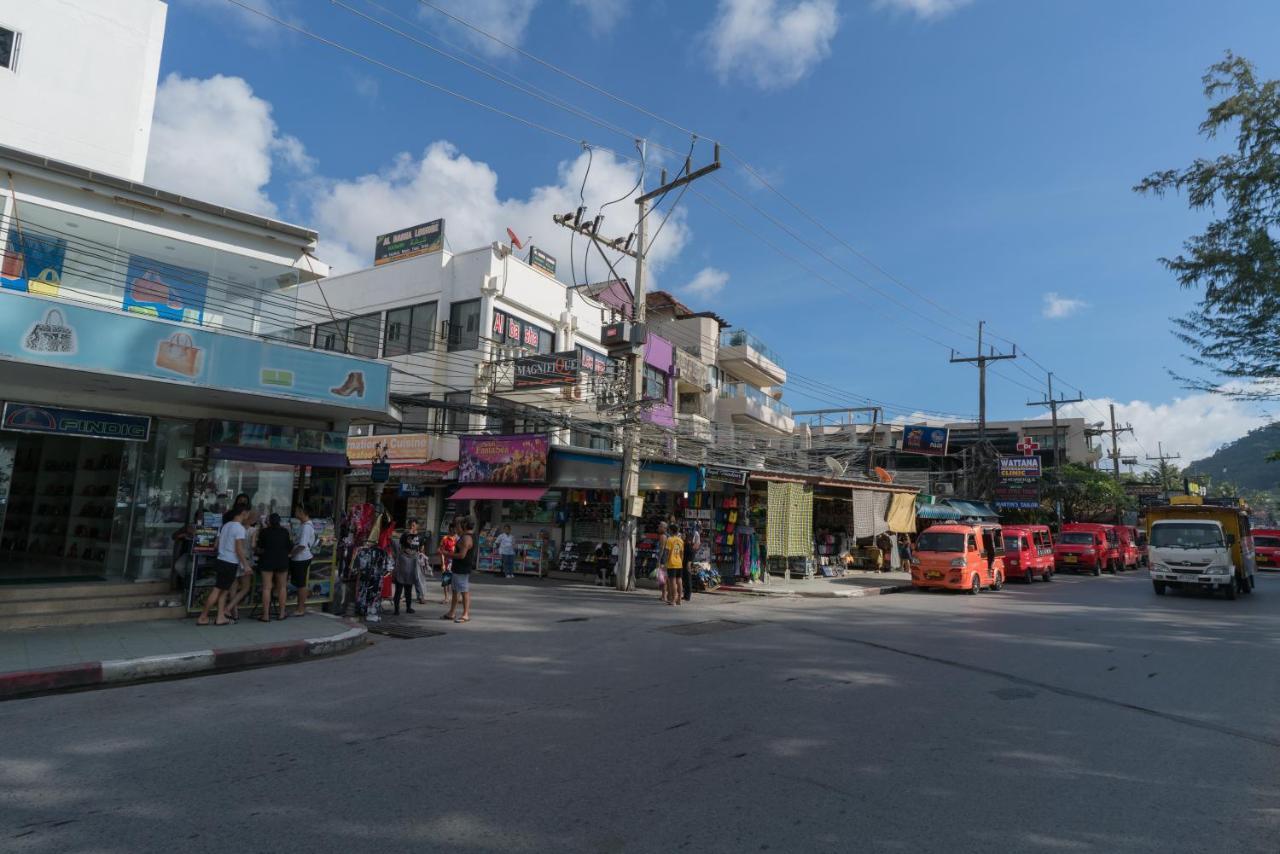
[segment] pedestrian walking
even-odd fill
[[[693,589],[693,578],[692,569],[696,561],[697,554],[701,546],[700,524],[696,521],[691,524],[688,535],[685,539],[684,554],[684,566],[682,572],[683,598],[687,602],[691,601]]]
[[[246,530],[245,543],[246,561],[239,569],[234,585],[230,591],[226,607],[227,616],[234,621],[238,620],[238,606],[252,591],[254,571],[253,564],[257,548],[257,539],[261,529],[261,521],[257,512],[249,508],[244,525]]]
[[[452,591],[451,604],[448,612],[441,619],[452,620],[456,623],[468,622],[471,618],[471,594],[469,588],[472,570],[475,566],[475,543],[473,534],[474,522],[470,517],[464,517],[460,524],[460,534],[456,545],[451,554]],[[463,607],[462,613],[458,616],[457,609],[460,599]]]
[[[447,534],[441,538],[438,552],[441,563],[441,570],[442,604],[449,604],[452,591],[452,553],[457,543],[459,526],[456,520],[450,523]]]
[[[659,521],[658,526],[657,573],[658,578],[660,595],[660,600],[669,604],[668,594],[669,588],[666,566],[668,531],[666,521]]]
[[[514,577],[515,548],[510,525],[505,525],[497,538],[497,543],[503,576],[509,579]]]
[[[297,608],[294,616],[302,616],[307,613],[308,583],[309,568],[314,556],[313,549],[317,541],[316,531],[306,508],[299,506],[294,511],[295,518],[299,519],[300,527],[297,543],[292,547],[289,565],[289,581],[297,591]]]
[[[244,522],[249,512],[247,507],[239,506],[225,512],[216,540],[215,582],[214,588],[206,599],[201,613],[197,620],[198,625],[209,625],[209,613],[212,607],[217,606],[217,613],[214,625],[225,626],[231,621],[227,614],[227,601],[230,590],[235,582],[240,569],[249,565]]]
[[[401,595],[403,595],[406,614],[414,613],[411,596],[418,581],[418,566],[421,554],[422,537],[418,530],[418,523],[416,519],[409,519],[406,531],[400,536],[393,576],[394,589],[393,598],[394,614],[399,616]]]
[[[269,516],[267,525],[260,533],[257,540],[258,556],[258,568],[261,578],[260,586],[262,611],[258,621],[270,623],[271,603],[273,593],[277,602],[279,620],[287,619],[287,589],[286,582],[292,545],[288,530],[282,526],[279,514],[274,513]]]
[[[685,543],[677,528],[667,535],[665,565],[668,588],[666,602],[670,605],[680,605],[683,598],[682,592],[684,572]]]

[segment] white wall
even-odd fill
[[[15,70],[0,69],[0,144],[139,182],[143,181],[168,7],[159,0],[0,0],[0,26],[20,32],[20,51]]]

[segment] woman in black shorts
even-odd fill
[[[226,512],[216,540],[217,556],[215,564],[215,587],[206,600],[200,616],[197,620],[197,625],[209,625],[209,613],[212,606],[217,606],[217,615],[214,625],[227,625],[230,621],[226,613],[228,593],[242,570],[251,571],[248,554],[247,533],[243,523],[250,512],[248,506],[237,506]]]

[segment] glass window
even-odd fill
[[[1254,536],[1254,543],[1255,547],[1274,548],[1280,548],[1280,537],[1266,536]]]
[[[314,348],[319,349],[338,352],[346,352],[346,342],[348,331],[348,321],[335,321],[316,326]]]
[[[0,67],[15,70],[20,38],[20,34],[12,30],[0,27]]]
[[[383,356],[387,357],[434,350],[435,327],[437,315],[437,303],[432,302],[387,311]]]
[[[469,391],[447,392],[443,398],[446,405],[446,431],[454,433],[461,433],[468,432],[470,428],[470,422],[469,413],[465,407],[469,407],[471,395]]]
[[[1060,535],[1059,539],[1059,543],[1066,545],[1094,545],[1094,538],[1093,534],[1086,532],[1067,532]]]
[[[368,358],[378,358],[379,352],[381,313],[358,317],[350,319],[348,327],[349,335],[349,343],[347,353]]]
[[[1186,549],[1219,548],[1224,547],[1221,529],[1216,524],[1192,522],[1171,522],[1152,525],[1151,546],[1155,548],[1182,548]]]
[[[453,303],[450,307],[450,317],[448,335],[448,351],[476,349],[479,345],[479,334],[481,301],[477,299],[463,302]]]
[[[964,553],[964,534],[947,532],[927,531],[919,536],[916,546],[916,552],[945,552]]]
[[[661,400],[666,400],[666,375],[647,364],[644,368],[644,399]]]

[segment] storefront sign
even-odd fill
[[[577,350],[545,355],[539,355],[516,358],[514,366],[514,388],[518,389],[572,385],[576,383],[581,365]]]
[[[748,471],[709,465],[704,467],[705,479],[709,481],[715,481],[734,484],[740,486],[745,485],[748,475]]]
[[[212,420],[208,422],[208,443],[212,445],[241,447],[328,454],[341,454],[346,452],[348,438],[346,433],[339,431],[326,431],[285,426],[223,420]]]
[[[530,265],[541,269],[553,276],[556,274],[556,259],[552,256],[534,246],[530,246],[528,261]]]
[[[3,429],[15,431],[143,442],[150,438],[151,417],[92,411],[75,410],[9,402],[4,404],[0,425]]]
[[[1041,462],[1039,456],[1001,456],[999,460],[999,476],[1002,481],[1025,481],[1036,480],[1041,477]]]
[[[1039,483],[1035,481],[1021,482],[1003,481],[994,488],[995,506],[1000,509],[1038,509],[1041,505],[1041,501]]]
[[[93,308],[0,289],[0,357],[30,363],[242,393],[303,400],[359,410],[384,412],[388,404],[389,364],[177,324],[135,314]]]
[[[545,435],[513,435],[509,436],[461,436],[460,441],[458,479],[460,483],[544,483],[547,479],[547,462],[549,450],[549,437]]]
[[[431,487],[420,483],[399,483],[397,492],[400,497],[419,497],[425,495]]]
[[[376,238],[374,261],[375,266],[439,251],[443,247],[444,219],[438,219],[423,224],[389,233],[380,235]]]
[[[903,427],[902,451],[915,454],[937,456],[945,456],[947,452],[949,433],[948,428],[923,425],[908,425]]]
[[[391,463],[424,463],[433,458],[431,435],[423,433],[349,437],[347,441],[347,457],[353,466],[367,464],[375,460],[384,460]]]

